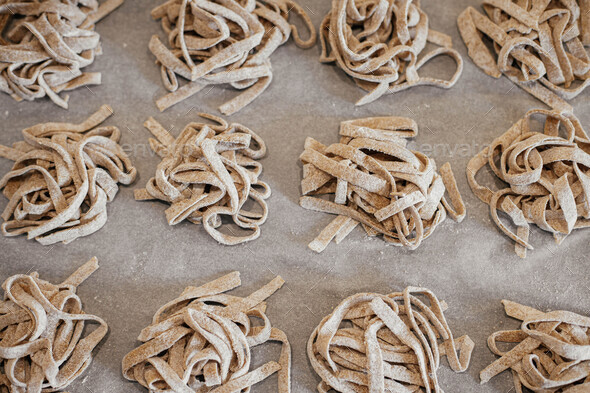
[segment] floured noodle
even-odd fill
[[[468,368],[474,343],[467,335],[455,340],[444,316],[446,304],[439,301],[430,290],[408,286],[404,291],[385,295],[373,293],[360,293],[349,297],[340,303],[331,314],[324,318],[312,334],[307,344],[307,353],[312,366],[322,380],[318,386],[318,392],[325,393],[333,390],[337,392],[366,392],[370,393],[391,392],[409,393],[414,392],[442,392],[437,373],[442,356],[446,356],[451,369],[456,372],[463,372]]]
[[[161,19],[163,29],[168,35],[167,46],[155,34],[148,45],[161,67],[161,72],[165,88],[172,92],[156,101],[158,108],[162,111],[196,94],[208,85],[230,84],[233,88],[245,91],[219,108],[223,114],[230,115],[240,110],[259,96],[269,85],[273,76],[270,57],[278,47],[287,41],[292,34],[296,45],[302,48],[309,48],[316,43],[315,29],[310,19],[301,6],[291,0],[168,0],[152,10],[153,19]],[[300,16],[310,34],[309,40],[303,40],[295,26],[289,23],[289,17],[292,12]],[[178,76],[189,81],[180,88]]]
[[[97,72],[83,72],[82,70],[94,62],[95,57],[103,53],[100,44],[100,36],[94,29],[96,23],[122,4],[124,0],[107,0],[100,2],[93,0],[72,0],[66,1],[48,0],[42,1],[20,0],[5,0],[0,3],[0,91],[9,94],[17,101],[26,100],[30,101],[47,96],[56,104],[64,109],[68,108],[68,95],[61,97],[60,93],[84,86],[97,85],[101,83],[101,74]]]
[[[151,391],[162,391],[178,393],[202,392],[225,393],[248,391],[251,386],[278,372],[278,393],[290,393],[291,348],[284,332],[272,326],[266,315],[266,300],[285,283],[279,276],[259,290],[244,298],[224,293],[241,285],[239,272],[234,272],[199,287],[187,287],[180,296],[161,307],[155,314],[151,325],[142,330],[138,338],[143,343],[124,357],[122,362],[123,374],[126,379],[137,382]],[[282,347],[278,362],[271,361],[255,369],[251,365],[251,349],[270,341],[280,342]],[[254,324],[254,319],[263,322]]]
[[[0,392],[19,392],[35,393],[61,391],[79,377],[91,365],[93,351],[106,335],[109,328],[103,319],[82,311],[82,303],[76,292],[77,288],[99,267],[96,258],[92,258],[61,284],[55,285],[41,279],[36,271],[30,274],[17,274],[5,280],[2,286],[5,293],[5,300],[0,300]],[[91,329],[86,326],[94,325]]]
[[[544,393],[581,393],[590,391],[590,318],[567,311],[553,311],[545,313],[530,307],[506,300],[502,300],[507,315],[522,322],[520,329],[494,332],[488,339],[488,345],[491,351],[501,357],[480,372],[481,383],[486,383],[492,378],[506,370],[511,369],[515,392],[523,392],[525,388],[533,392]],[[510,343],[511,349],[505,352],[497,347],[499,343],[503,344]]]
[[[107,203],[114,199],[118,191],[118,183],[127,185],[133,182],[137,173],[129,158],[119,144],[121,133],[117,127],[100,125],[114,113],[109,106],[103,105],[97,112],[80,124],[62,123],[44,123],[22,130],[24,141],[15,143],[12,148],[0,145],[0,156],[15,161],[13,169],[0,179],[0,188],[9,201],[1,216],[4,221],[0,228],[3,235],[12,236],[27,234],[28,239],[34,239],[45,245],[61,242],[68,243],[80,237],[90,235],[104,226],[107,220]]]
[[[257,161],[266,155],[266,145],[258,135],[246,127],[239,124],[229,124],[222,119],[208,114],[199,114],[202,117],[213,121],[217,124],[190,122],[176,139],[153,118],[148,119],[144,124],[157,139],[149,138],[150,146],[162,159],[156,170],[156,175],[148,181],[145,189],[136,190],[135,195],[136,200],[159,200],[169,203],[170,207],[166,211],[166,217],[169,224],[174,225],[186,220],[196,224],[203,224],[206,230],[214,239],[223,244],[234,245],[256,239],[260,234],[260,226],[267,220],[268,210],[266,200],[271,194],[270,186],[259,179],[262,172],[262,165]],[[234,224],[247,232],[246,234],[236,234],[226,225],[228,233],[221,233],[222,216],[231,217]],[[244,206],[248,200],[260,206],[261,212],[247,211]]]
[[[563,115],[556,112],[541,110],[531,110],[520,120],[483,150],[470,160],[467,169],[467,177],[472,190],[481,200],[489,205],[493,220],[501,230],[515,242],[516,253],[522,258],[526,257],[527,249],[534,249],[529,242],[530,224],[534,224],[541,229],[552,233],[557,243],[561,243],[574,229],[590,227],[590,139],[577,118],[572,114]],[[476,178],[477,173],[488,164],[494,175],[505,183],[506,187],[496,190],[480,185]],[[497,211],[505,212],[517,229],[516,233],[503,223]],[[543,129],[537,131],[531,128],[531,120],[537,117],[544,117]]]
[[[417,248],[449,214],[456,222],[462,222],[466,212],[449,163],[444,164],[438,172],[434,160],[421,153],[406,148],[407,139],[415,136],[419,130],[413,119],[398,117],[375,117],[341,122],[340,132],[341,138],[339,143],[326,146],[310,137],[305,141],[305,149],[300,158],[303,164],[302,194],[300,205],[307,209],[329,213],[337,216],[308,247],[317,252],[323,251],[333,239],[339,244],[360,222],[369,236],[382,235],[387,242],[412,249]],[[445,192],[449,194],[450,202],[445,198]],[[328,195],[329,199],[321,198]]]
[[[384,95],[398,92],[414,86],[427,85],[449,88],[455,84],[461,75],[463,64],[462,59],[458,52],[452,48],[451,36],[429,29],[428,15],[420,8],[420,1],[404,0],[389,1],[381,0],[332,0],[332,8],[323,20],[320,30],[320,40],[322,48],[321,61],[325,63],[334,63],[351,77],[359,87],[369,92],[356,105],[368,104]],[[442,55],[448,56],[456,62],[456,69],[452,77],[448,80],[419,75],[420,68],[434,58]],[[440,47],[429,52],[424,52],[428,42]]]
[[[486,74],[498,78],[503,74],[524,89],[554,109],[561,111],[571,111],[571,107],[562,100],[570,100],[582,92],[590,83],[590,60],[587,49],[590,44],[590,2],[586,0],[535,0],[525,1],[499,0],[485,0],[483,4],[485,15],[470,6],[458,17],[458,26],[471,58]],[[495,57],[484,42],[484,36],[493,43]]]

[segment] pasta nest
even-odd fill
[[[334,237],[339,244],[360,222],[369,236],[382,235],[386,241],[395,245],[415,249],[432,234],[436,227],[449,215],[458,222],[462,221],[466,212],[449,163],[444,164],[438,171],[435,161],[422,153],[407,148],[407,140],[418,133],[418,126],[412,119],[399,117],[377,117],[342,122],[340,128],[341,142],[327,146],[311,138],[307,138],[304,151],[300,157],[303,164],[303,178],[301,184],[303,196],[300,200],[300,205],[307,209],[338,215],[310,245],[314,251],[321,252]],[[446,199],[445,192],[449,193],[450,203]]]
[[[134,181],[137,171],[119,143],[121,132],[116,126],[100,126],[113,113],[112,109],[104,104],[96,113],[80,124],[62,123],[43,123],[23,130],[24,141],[15,143],[12,148],[0,146],[0,156],[15,160],[12,170],[0,179],[0,188],[9,201],[2,215],[1,233],[8,237],[24,234],[44,245],[60,242],[68,243],[80,237],[90,235],[104,226],[107,220],[107,203],[114,199],[118,191],[118,182],[127,185]]]
[[[587,48],[590,44],[590,4],[586,1],[544,0],[521,1],[505,0],[487,0],[483,2],[484,14],[469,6],[458,18],[459,30],[473,61],[488,75],[498,78],[503,74],[533,95],[553,108],[570,109],[562,99],[569,100],[580,94],[590,83],[590,59]],[[485,41],[490,41],[493,47],[493,55]]]
[[[160,308],[154,316],[152,324],[142,331],[138,339],[144,343],[123,357],[123,374],[127,379],[136,381],[151,391],[164,391],[182,393],[197,392],[226,393],[248,391],[250,387],[278,371],[279,375],[279,393],[290,392],[290,373],[291,351],[285,333],[273,327],[265,314],[266,306],[265,300],[283,285],[284,281],[278,277],[246,298],[237,297],[223,293],[240,285],[239,272],[234,272],[200,287],[188,287],[179,297]],[[256,369],[251,371],[251,349],[269,341],[282,342],[282,351],[278,362],[271,361]],[[253,326],[252,319],[262,320],[262,326]]]
[[[26,100],[30,101],[47,96],[58,106],[67,109],[69,96],[60,97],[61,92],[75,89],[82,86],[97,85],[101,83],[101,74],[96,72],[83,72],[82,69],[93,63],[96,56],[102,54],[99,35],[94,29],[96,23],[122,4],[124,0],[106,0],[99,5],[98,0],[72,0],[65,2],[57,0],[5,0],[0,3],[0,91],[9,94],[17,101]]]
[[[463,61],[458,52],[452,48],[451,36],[430,29],[427,15],[420,7],[419,1],[405,0],[334,0],[330,11],[323,20],[320,30],[320,40],[322,48],[321,61],[325,63],[334,63],[351,77],[359,87],[369,92],[355,104],[360,105],[368,104],[386,94],[391,94],[419,85],[429,85],[445,88],[453,87],[462,73]],[[432,59],[442,55],[450,56],[456,63],[455,71],[450,80],[421,76],[417,71]],[[424,53],[428,42],[439,46],[434,50]]]
[[[230,84],[233,88],[245,91],[219,108],[223,114],[230,115],[240,110],[259,96],[270,85],[273,75],[270,58],[274,51],[292,36],[296,45],[307,49],[316,43],[315,29],[309,17],[302,7],[292,0],[264,0],[260,1],[248,0],[169,0],[152,10],[152,18],[161,20],[163,29],[168,36],[168,47],[154,34],[148,47],[161,66],[162,79],[167,90],[172,92],[158,100],[156,104],[161,111],[199,92],[207,85]],[[306,41],[301,38],[295,25],[289,23],[290,13],[296,13],[301,17],[311,37]],[[190,82],[179,88],[178,75]]]
[[[424,288],[408,287],[404,291],[385,295],[370,293],[360,293],[343,300],[316,328],[308,341],[307,352],[312,366],[322,380],[318,386],[318,391],[324,393],[333,389],[338,392],[423,392],[442,392],[437,375],[441,357],[446,356],[453,371],[462,372],[468,368],[474,343],[467,335],[454,340],[443,313],[447,304],[440,302],[432,292]]]
[[[155,177],[151,178],[144,189],[136,190],[135,195],[136,200],[159,200],[172,204],[166,211],[166,217],[169,224],[174,225],[186,220],[196,224],[203,224],[204,228],[214,239],[223,244],[234,245],[253,240],[260,236],[260,226],[267,220],[268,210],[266,201],[271,195],[270,187],[259,178],[262,172],[262,165],[257,161],[266,155],[266,144],[255,132],[239,124],[229,124],[221,118],[206,114],[199,114],[204,118],[212,120],[217,124],[192,122],[187,125],[176,139],[153,118],[147,120],[145,125],[157,139],[150,138],[150,146],[162,159],[157,168]],[[221,220],[224,216],[229,218],[243,231],[239,234]],[[248,210],[248,200],[259,206],[259,211]],[[226,233],[221,231],[222,225],[227,229]]]
[[[511,369],[516,392],[523,392],[523,387],[539,393],[586,392],[590,386],[590,318],[568,311],[551,311],[546,313],[508,300],[502,300],[507,315],[521,321],[520,329],[499,331],[492,334],[488,339],[488,345],[491,351],[501,357],[480,372],[481,383],[485,383],[498,374],[507,369]],[[516,344],[506,351],[497,347],[499,343]]]
[[[40,279],[38,273],[20,274],[8,278],[2,285],[5,293],[5,300],[0,301],[0,392],[23,392],[40,393],[60,391],[68,386],[88,368],[92,360],[92,352],[107,334],[109,328],[103,319],[82,311],[82,302],[76,293],[77,287],[91,275],[98,267],[97,259],[93,258],[81,267],[61,284],[56,285]],[[90,332],[86,331],[89,324],[99,325]]]
[[[590,139],[577,118],[572,114],[565,115],[545,110],[531,110],[520,120],[483,150],[470,160],[467,169],[467,177],[472,190],[481,200],[489,205],[492,218],[499,228],[515,242],[515,251],[522,258],[526,257],[527,249],[534,249],[529,242],[530,224],[553,234],[555,241],[559,244],[575,229],[590,227]],[[506,186],[497,190],[493,190],[479,183],[476,178],[477,173],[487,165],[493,173]],[[501,221],[498,211],[506,213],[517,228],[516,233]],[[541,120],[542,129],[538,130],[539,125],[537,120]]]

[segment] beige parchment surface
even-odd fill
[[[340,69],[319,63],[319,47],[301,51],[290,41],[273,54],[274,81],[261,97],[229,119],[254,129],[264,138],[269,149],[262,178],[272,186],[269,219],[257,241],[231,248],[219,245],[199,226],[188,223],[169,228],[164,216],[165,204],[133,201],[133,189],[144,186],[160,160],[151,153],[147,142],[149,134],[141,125],[151,114],[176,135],[200,111],[218,114],[217,107],[238,93],[229,87],[208,90],[160,114],[153,101],[165,93],[158,68],[147,46],[152,33],[163,34],[158,23],[151,20],[148,12],[161,0],[130,0],[98,25],[104,52],[88,70],[103,71],[103,85],[71,92],[69,112],[58,108],[47,99],[18,104],[6,95],[0,96],[0,144],[8,145],[20,139],[22,128],[44,121],[81,121],[105,102],[113,107],[116,115],[107,121],[123,130],[122,143],[131,155],[140,175],[134,186],[122,187],[115,201],[108,205],[109,220],[103,230],[68,245],[42,246],[23,237],[0,239],[0,278],[37,269],[45,279],[58,283],[91,257],[97,255],[101,268],[78,289],[86,311],[104,317],[111,329],[90,368],[69,390],[76,393],[141,392],[140,386],[123,380],[120,368],[121,357],[137,345],[136,337],[161,304],[176,297],[186,286],[202,284],[235,269],[242,272],[243,286],[236,293],[247,295],[280,273],[287,285],[270,298],[268,314],[274,325],[288,333],[293,349],[293,392],[313,392],[319,380],[306,359],[305,344],[313,328],[344,298],[359,291],[392,292],[411,285],[428,287],[451,306],[445,315],[456,337],[468,333],[476,344],[471,366],[465,374],[452,374],[444,359],[440,374],[445,392],[507,393],[512,386],[508,372],[480,387],[478,372],[496,358],[485,345],[488,334],[517,324],[505,317],[500,300],[506,298],[544,310],[567,309],[581,314],[590,315],[590,231],[576,231],[558,247],[550,235],[533,228],[531,240],[535,248],[524,261],[514,254],[512,241],[502,235],[489,218],[488,208],[471,193],[464,175],[468,159],[524,115],[528,109],[544,106],[505,78],[494,80],[472,65],[457,31],[456,16],[468,5],[479,6],[479,1],[422,1],[434,29],[450,34],[466,62],[463,76],[451,91],[421,86],[358,108],[353,105],[364,94]],[[348,119],[384,115],[409,116],[416,120],[421,130],[410,146],[433,156],[439,165],[451,160],[469,215],[461,225],[448,220],[417,250],[412,252],[386,245],[380,238],[369,238],[358,228],[340,246],[332,244],[319,256],[306,246],[333,217],[301,209],[298,205],[302,167],[298,161],[306,135],[328,144],[338,141],[338,122]],[[299,0],[318,26],[330,6],[330,0]],[[590,127],[590,102],[588,91],[571,102],[585,127]],[[279,355],[279,347],[271,345],[253,352],[256,366]],[[445,58],[424,69],[428,72],[450,76],[455,63]],[[255,387],[254,392],[275,392],[276,376]],[[0,172],[5,173],[12,163],[1,159]],[[0,203],[2,210],[8,201],[3,196]]]

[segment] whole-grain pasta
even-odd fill
[[[561,114],[555,111],[539,110],[532,110],[508,130],[470,160],[467,169],[467,177],[472,190],[482,201],[489,205],[492,218],[499,228],[515,242],[515,251],[522,258],[526,257],[527,249],[534,249],[529,241],[530,224],[534,224],[541,229],[552,233],[558,245],[575,229],[590,227],[590,139],[577,118],[572,114]],[[477,173],[488,165],[494,175],[505,183],[506,187],[496,190],[480,185],[476,178]],[[500,218],[498,211],[506,213],[516,228],[516,232],[510,229]],[[535,130],[535,121],[538,116],[543,120],[542,128]]]
[[[337,216],[309,246],[313,251],[322,252],[333,238],[339,244],[360,222],[369,236],[382,235],[387,242],[412,249],[417,248],[449,214],[456,222],[461,222],[465,216],[465,207],[458,189],[449,163],[444,164],[438,171],[434,160],[419,152],[410,150],[406,147],[407,139],[416,136],[419,127],[412,119],[399,117],[376,117],[342,122],[340,128],[341,142],[327,146],[310,137],[305,141],[305,149],[300,158],[303,164],[302,197],[299,204],[307,209],[329,213]],[[444,195],[446,191],[450,200]]]
[[[86,370],[92,361],[92,352],[108,333],[108,326],[102,318],[83,312],[81,300],[76,293],[77,288],[99,267],[96,258],[92,258],[61,284],[55,285],[41,279],[36,271],[30,274],[17,274],[5,280],[2,286],[5,293],[5,300],[0,300],[0,392],[15,392],[40,393],[60,391],[68,386]],[[88,331],[87,325],[97,325],[93,330]]]
[[[0,156],[15,161],[12,170],[0,179],[0,188],[9,201],[1,216],[4,221],[0,227],[1,233],[6,236],[15,236],[24,234],[44,245],[60,242],[68,243],[80,237],[90,235],[103,227],[107,220],[107,203],[114,199],[118,191],[118,183],[128,185],[134,181],[137,171],[119,143],[121,132],[117,127],[100,125],[114,113],[109,106],[104,105],[83,123],[43,123],[23,130],[23,140],[10,147],[0,146]]]
[[[463,372],[468,368],[474,343],[467,335],[455,340],[443,314],[447,304],[439,301],[432,292],[424,288],[408,287],[404,291],[384,295],[373,293],[360,293],[349,297],[340,303],[331,314],[324,318],[312,334],[307,344],[307,353],[312,366],[322,380],[317,387],[319,393],[326,393],[332,390],[339,392],[400,392],[409,393],[418,391],[442,392],[437,375],[441,357],[446,356],[452,371]]]
[[[481,383],[486,383],[492,378],[506,370],[511,369],[515,392],[523,392],[524,388],[540,393],[581,393],[590,391],[590,318],[567,311],[553,311],[545,313],[530,307],[503,299],[504,310],[509,317],[522,321],[520,329],[494,332],[488,339],[488,346],[493,353],[501,357],[480,372]],[[499,343],[515,344],[510,350],[504,351],[497,347]]]
[[[151,391],[162,391],[178,393],[194,393],[198,392],[225,393],[248,391],[251,386],[278,372],[278,393],[290,393],[290,378],[291,352],[290,345],[284,332],[272,326],[266,314],[266,300],[285,283],[279,276],[259,290],[244,298],[224,293],[241,285],[239,272],[234,272],[199,287],[187,287],[180,296],[161,307],[154,316],[151,324],[143,330],[138,339],[143,343],[127,354],[122,361],[123,374],[126,379],[137,382]],[[281,342],[282,348],[278,362],[271,361],[251,371],[251,349],[270,341]],[[254,320],[262,321],[262,325],[253,325]]]
[[[316,41],[315,29],[305,10],[293,0],[168,0],[152,10],[152,18],[162,20],[162,26],[168,37],[168,47],[155,34],[149,44],[149,49],[157,59],[165,87],[170,93],[157,100],[157,107],[162,111],[196,94],[208,85],[230,84],[233,88],[245,91],[219,108],[223,114],[230,115],[240,110],[258,97],[270,85],[273,75],[270,59],[275,50],[292,36],[296,45],[302,48],[308,48],[314,45]],[[310,37],[307,41],[301,38],[296,27],[288,22],[291,11],[299,15],[310,33]],[[180,88],[178,76],[189,81]]]
[[[253,240],[260,236],[260,226],[267,220],[268,210],[266,200],[270,197],[271,191],[269,185],[259,179],[262,172],[262,165],[257,161],[266,154],[266,144],[255,132],[239,124],[230,124],[218,117],[206,114],[199,114],[202,118],[213,120],[216,124],[192,122],[187,125],[176,139],[153,118],[148,119],[144,124],[157,139],[149,138],[150,146],[162,159],[156,170],[156,175],[148,181],[145,189],[135,190],[135,200],[158,200],[169,203],[170,207],[166,211],[166,217],[169,224],[174,225],[186,220],[196,224],[202,224],[207,232],[217,241],[226,245],[234,245]],[[223,217],[230,217],[233,221],[244,233],[234,233],[230,226],[225,225],[226,233],[221,231]],[[259,212],[247,210],[244,206],[249,200],[260,207]]]
[[[0,3],[0,91],[8,94],[17,101],[26,100],[30,101],[47,96],[60,107],[67,109],[69,96],[61,97],[60,93],[84,86],[97,85],[101,83],[101,73],[81,71],[94,62],[95,57],[101,54],[100,36],[95,30],[95,24],[122,4],[124,0],[106,0],[100,3],[96,0],[71,0],[66,2],[55,0],[34,1],[28,0],[5,0]]]
[[[590,58],[586,49],[590,42],[590,26],[589,22],[590,6],[587,0],[534,0],[528,1],[504,0],[483,0],[484,15],[472,7],[468,7],[458,18],[458,27],[472,59],[486,74],[498,78],[503,74],[524,89],[554,109],[561,111],[572,111],[564,100],[570,100],[582,92],[590,83]],[[484,41],[489,39],[492,44],[496,59]]]
[[[415,86],[428,85],[444,88],[451,88],[456,83],[462,72],[463,64],[462,59],[458,52],[452,48],[451,36],[430,29],[427,15],[420,7],[420,1],[404,0],[389,1],[383,0],[333,0],[331,10],[323,20],[319,33],[322,50],[320,61],[324,63],[334,63],[353,79],[357,85],[368,93],[355,104],[360,105],[368,104],[386,94],[392,94]],[[419,75],[420,68],[437,56],[448,56],[456,62],[456,69],[451,78],[447,80]],[[439,46],[434,50],[424,53],[428,43]]]

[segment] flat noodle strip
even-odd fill
[[[260,234],[260,226],[267,220],[268,210],[266,200],[270,197],[271,191],[269,185],[259,179],[263,168],[257,160],[266,155],[266,146],[263,140],[251,130],[239,124],[228,124],[223,119],[207,114],[199,114],[203,118],[213,120],[217,125],[194,122],[188,124],[175,140],[154,118],[148,119],[144,124],[158,140],[150,139],[150,147],[163,158],[156,170],[156,176],[148,181],[145,189],[135,190],[135,200],[160,200],[171,205],[166,211],[166,217],[169,225],[175,225],[185,220],[198,224],[203,224],[207,232],[217,241],[226,245],[234,245],[257,239]],[[235,234],[230,226],[226,226],[228,233],[221,232],[223,216],[231,217],[234,224],[248,233],[244,234]],[[261,207],[259,212],[246,210],[244,206],[249,199]]]
[[[105,0],[99,5],[98,1],[71,0],[67,2],[53,0],[39,1],[5,0],[0,3],[0,91],[10,95],[17,101],[25,100],[30,101],[47,96],[58,106],[67,109],[69,96],[60,97],[59,93],[84,86],[97,85],[101,83],[101,74],[81,71],[94,62],[95,57],[101,54],[100,36],[95,30],[95,23],[120,6],[124,0]]]
[[[463,62],[458,52],[452,48],[452,42],[449,36],[429,29],[428,15],[421,9],[419,1],[405,0],[388,1],[382,0],[333,0],[331,10],[324,18],[319,33],[322,50],[320,61],[324,63],[334,63],[352,78],[358,86],[368,92],[356,105],[368,104],[386,94],[392,94],[415,86],[428,85],[448,89],[455,85],[462,72]],[[456,71],[449,80],[420,76],[419,72],[420,68],[437,56],[448,56],[456,62]],[[423,54],[428,41],[441,47]]]
[[[493,220],[503,232],[515,242],[516,252],[522,258],[526,257],[526,251],[533,248],[528,241],[530,224],[534,224],[543,230],[553,234],[557,243],[561,243],[573,230],[590,226],[590,140],[577,118],[572,113],[563,115],[557,112],[542,110],[531,110],[511,128],[471,159],[467,167],[467,178],[473,192],[485,203],[489,205]],[[477,173],[488,164],[495,176],[507,184],[505,188],[494,190],[479,184],[476,178]],[[499,217],[498,210],[506,213],[517,228],[516,233],[507,227]],[[539,116],[545,119],[543,130],[534,131],[531,124],[534,118]]]
[[[81,300],[76,293],[77,287],[89,277],[98,267],[97,258],[92,258],[61,284],[55,285],[41,279],[36,271],[27,275],[21,274],[10,277],[4,281],[2,287],[5,293],[5,300],[0,301],[0,392],[20,392],[35,393],[59,391],[65,388],[81,375],[92,362],[92,353],[108,332],[108,325],[99,317],[83,312]],[[87,324],[98,325],[88,333]]]
[[[228,393],[247,391],[255,384],[278,372],[278,393],[290,393],[291,347],[284,332],[272,326],[265,313],[266,306],[264,302],[285,283],[279,276],[262,288],[246,298],[225,294],[229,290],[241,285],[238,272],[233,272],[201,287],[187,287],[181,296],[160,308],[154,316],[152,324],[144,329],[138,339],[143,343],[124,357],[122,362],[123,374],[126,379],[137,382],[150,391],[162,391],[180,393],[199,393],[203,392]],[[270,341],[281,342],[282,348],[278,362],[271,361],[251,371],[251,349]],[[253,319],[262,320],[262,326],[253,326]]]
[[[161,20],[163,29],[168,35],[168,47],[162,43],[157,36],[152,37],[149,48],[161,66],[164,85],[171,93],[157,100],[157,106],[162,111],[196,94],[208,85],[230,84],[233,88],[245,91],[219,108],[223,114],[230,115],[240,110],[258,97],[269,85],[273,76],[270,57],[278,47],[286,42],[292,35],[296,45],[302,48],[310,48],[316,43],[316,31],[310,19],[302,7],[292,0],[264,0],[258,1],[218,0],[167,0],[152,11],[153,18]],[[300,37],[296,27],[288,22],[291,11],[300,16],[309,32],[311,37],[306,41]],[[187,84],[179,88],[178,76],[188,80]]]
[[[411,119],[396,117],[380,117],[345,121],[340,124],[341,142],[327,147],[311,138],[306,139],[305,150],[300,157],[304,167],[300,205],[308,209],[338,215],[309,246],[313,251],[322,252],[333,239],[338,245],[360,222],[370,237],[381,233],[387,242],[413,249],[417,248],[449,214],[456,222],[462,222],[466,212],[449,163],[444,164],[437,174],[435,161],[424,155],[406,148],[407,139],[416,136],[418,129],[416,123]],[[444,192],[448,192],[451,203],[447,202]]]
[[[104,105],[96,113],[81,124],[59,123],[44,123],[22,130],[24,141],[15,143],[11,149],[0,145],[0,156],[16,161],[12,169],[0,179],[0,188],[9,201],[1,216],[4,221],[0,227],[1,233],[6,236],[16,236],[27,233],[28,239],[34,239],[45,245],[62,242],[67,244],[80,237],[90,235],[103,227],[107,220],[107,203],[114,199],[118,191],[118,183],[129,185],[135,180],[137,171],[119,143],[121,132],[117,127],[100,125],[114,113],[110,106]]]
[[[590,83],[590,59],[587,48],[590,43],[589,9],[587,0],[534,0],[528,1],[504,0],[484,0],[483,4],[486,15],[469,6],[458,18],[458,26],[471,58],[486,74],[498,78],[503,74],[525,90],[556,110],[563,112],[572,110],[564,100],[569,100],[580,94]],[[492,43],[496,58],[486,44],[486,39]]]
[[[545,313],[507,300],[502,300],[507,315],[523,322],[519,330],[499,331],[492,334],[488,340],[489,349],[500,358],[480,372],[481,383],[485,383],[503,371],[511,369],[516,391],[522,391],[523,387],[533,392],[546,393],[569,392],[575,393],[588,391],[590,387],[590,318],[567,311],[554,311]],[[516,345],[506,353],[498,348],[498,343],[511,343]]]
[[[417,391],[442,392],[437,375],[441,357],[446,356],[453,371],[462,373],[468,368],[475,343],[466,335],[455,340],[443,314],[447,306],[439,301],[433,293],[423,288],[408,287],[404,291],[383,295],[372,293],[360,293],[349,297],[340,303],[315,329],[308,342],[307,353],[313,368],[323,381],[318,386],[318,392],[365,392],[372,393],[395,392],[411,393]]]

